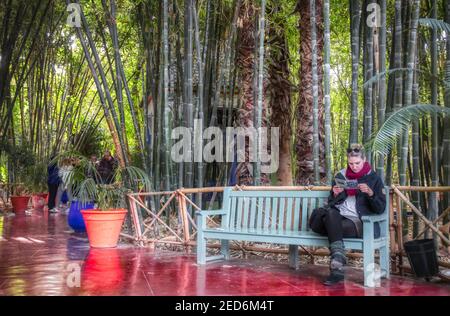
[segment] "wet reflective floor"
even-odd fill
[[[450,296],[450,287],[448,283],[428,283],[424,281],[393,276],[391,280],[382,280],[381,288],[369,289],[362,286],[362,271],[351,268],[347,269],[346,281],[342,284],[331,287],[322,286],[322,281],[329,271],[326,266],[312,265],[304,265],[298,270],[289,269],[286,264],[276,263],[261,259],[237,259],[224,262],[215,262],[204,267],[196,265],[195,254],[138,248],[131,245],[121,244],[116,249],[90,249],[85,235],[73,233],[66,223],[67,219],[64,214],[51,214],[35,211],[30,217],[25,215],[8,217],[0,216],[0,295],[112,295],[116,296],[135,295],[231,295],[235,296],[244,295],[258,296],[273,295],[321,295],[325,296],[338,295],[431,295]]]

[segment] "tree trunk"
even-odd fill
[[[323,112],[323,89],[321,84],[323,76],[323,60],[321,52],[323,51],[323,36],[322,13],[323,11],[322,0],[316,1],[315,12],[316,37],[312,31],[311,14],[311,3],[308,1],[297,1],[297,10],[300,14],[299,26],[300,36],[300,59],[301,63],[300,74],[299,100],[297,108],[297,137],[296,142],[297,164],[297,171],[296,182],[300,185],[306,185],[317,183],[325,177],[324,135]],[[314,83],[318,84],[313,93]],[[318,161],[314,162],[315,154]],[[314,107],[317,111],[314,116]],[[315,132],[318,139],[315,140]],[[313,146],[317,146],[315,150]],[[315,67],[317,72],[314,71]]]
[[[278,185],[285,186],[293,185],[293,181],[291,163],[291,98],[291,84],[289,80],[290,75],[289,66],[289,53],[286,40],[285,27],[285,21],[281,18],[277,18],[277,14],[280,10],[281,4],[276,1],[271,1],[269,10],[273,15],[271,23],[268,31],[271,45],[268,60],[269,65],[268,92],[270,99],[270,106],[272,111],[271,124],[274,127],[280,127],[279,167],[277,171],[277,175]]]
[[[240,38],[236,63],[239,70],[240,78],[240,97],[242,105],[238,112],[238,126],[245,128],[253,127],[254,111],[254,104],[253,73],[255,58],[254,54],[255,48],[255,40],[254,35],[255,29],[255,25],[252,19],[255,15],[256,11],[253,2],[249,0],[244,0],[241,5],[239,13],[238,23],[238,27]],[[241,185],[249,185],[253,184],[253,166],[249,159],[249,153],[250,151],[249,144],[246,140],[245,145],[245,161],[238,163],[237,172],[238,183]]]

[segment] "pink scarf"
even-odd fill
[[[358,180],[362,177],[366,175],[370,172],[372,168],[369,162],[365,162],[363,167],[360,171],[356,173],[352,171],[352,169],[348,166],[347,165],[346,174],[346,178],[350,180]],[[347,195],[352,196],[356,195],[357,191],[357,189],[346,189]]]

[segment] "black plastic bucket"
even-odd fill
[[[408,256],[410,264],[416,276],[419,277],[429,278],[437,274],[439,271],[438,261],[435,246],[433,239],[423,239],[410,241],[404,243],[404,248]]]

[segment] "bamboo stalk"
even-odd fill
[[[350,29],[351,35],[351,44],[352,66],[352,83],[351,87],[352,92],[351,97],[351,107],[350,140],[349,138],[350,143],[358,143],[358,85],[359,73],[358,75],[360,53],[359,42],[359,32],[360,27],[361,13],[360,1],[349,0],[349,2],[351,17]]]
[[[324,24],[324,96],[325,118],[325,153],[326,161],[327,179],[327,183],[331,183],[332,181],[331,149],[331,127],[330,123],[331,117],[330,84],[330,17],[330,0],[324,0],[323,6]]]

